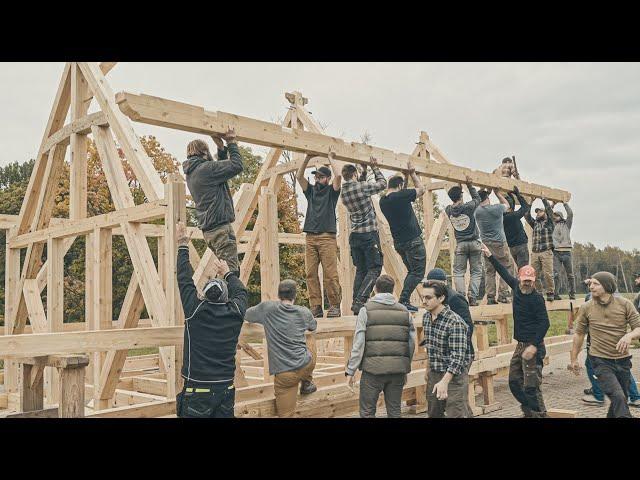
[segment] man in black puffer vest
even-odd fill
[[[181,374],[185,381],[183,391],[176,396],[177,417],[216,418],[234,417],[235,389],[233,383],[236,365],[235,360],[237,344],[248,303],[247,289],[224,260],[216,260],[216,270],[223,279],[217,278],[209,280],[203,289],[203,294],[199,295],[192,278],[193,272],[189,259],[189,240],[184,223],[180,223],[176,226],[178,247],[177,266],[177,278],[185,319],[183,364]]]
[[[349,379],[350,387],[355,383],[355,373],[358,368],[362,370],[359,401],[360,418],[375,418],[376,407],[380,392],[384,392],[385,403],[388,418],[397,418],[401,416],[401,397],[407,374],[411,371],[411,362],[415,347],[416,333],[412,317],[404,305],[398,303],[393,295],[394,281],[389,275],[380,275],[375,284],[375,296],[360,309],[357,319],[352,351],[345,374]]]

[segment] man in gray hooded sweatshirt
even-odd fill
[[[221,138],[216,136],[212,137],[218,148],[217,161],[212,157],[207,144],[203,140],[197,139],[189,143],[187,147],[187,159],[183,164],[183,169],[186,176],[186,183],[195,203],[196,217],[200,228],[209,247],[219,259],[226,261],[231,271],[235,272],[239,276],[239,265],[235,232],[231,224],[235,221],[234,207],[228,181],[243,171],[242,157],[235,139],[236,135],[234,129],[230,129],[222,138],[228,143],[225,148]]]
[[[362,370],[359,400],[361,418],[374,418],[376,414],[376,406],[380,393],[383,391],[388,418],[397,418],[401,416],[401,405],[402,393],[408,374],[411,370],[411,363],[415,349],[416,333],[412,317],[404,305],[398,303],[393,295],[394,279],[387,275],[381,275],[377,280],[374,287],[375,295],[360,310],[357,318],[352,350],[345,373],[351,387],[355,382],[354,376],[358,368]]]
[[[561,212],[557,211],[553,213],[554,228],[552,236],[553,241],[554,267],[555,299],[559,301],[560,273],[560,269],[564,268],[567,275],[569,286],[569,299],[575,299],[575,277],[573,272],[572,257],[572,243],[570,235],[573,219],[573,212],[568,203],[564,202],[564,206],[567,214],[566,220]]]

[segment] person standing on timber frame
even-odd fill
[[[182,374],[184,381],[184,388],[176,397],[176,412],[178,417],[213,418],[234,418],[235,388],[233,383],[235,373],[237,344],[248,302],[247,290],[234,271],[230,271],[226,261],[216,259],[214,265],[216,272],[224,278],[214,278],[206,283],[200,295],[192,279],[193,273],[189,258],[189,244],[190,238],[186,233],[186,225],[181,222],[176,227],[178,249],[177,260],[177,278],[180,295],[185,317],[185,325]]]
[[[389,275],[381,275],[377,280],[374,288],[375,296],[365,304],[358,314],[351,353],[344,376],[349,377],[349,387],[354,386],[356,369],[362,369],[359,396],[360,418],[376,418],[376,408],[380,393],[383,392],[388,418],[400,418],[402,393],[408,374],[411,370],[411,363],[415,349],[416,333],[412,318],[406,307],[395,300],[393,293],[395,282]]]
[[[404,280],[403,288],[398,302],[403,305],[411,312],[418,312],[418,307],[411,305],[410,298],[417,285],[421,282],[424,277],[426,268],[426,252],[423,237],[412,204],[426,192],[420,181],[413,164],[409,160],[407,167],[416,188],[410,189],[406,188],[406,181],[401,176],[397,175],[389,179],[387,194],[380,201],[380,207],[389,224],[394,242],[394,248],[400,256],[407,269],[407,274]]]
[[[550,325],[543,295],[535,290],[536,271],[531,265],[525,265],[519,269],[518,278],[513,277],[510,273],[492,254],[486,246],[482,245],[482,251],[498,273],[512,289],[513,299],[514,339],[518,341],[510,363],[509,376],[509,386],[513,395],[520,404],[525,418],[542,418],[547,416],[546,409],[541,391],[543,363],[546,353],[544,338]]]
[[[599,272],[592,275],[589,289],[593,298],[579,307],[575,322],[576,328],[571,353],[571,362],[568,366],[576,375],[580,374],[581,367],[578,362],[578,356],[588,331],[590,338],[588,355],[601,390],[611,401],[606,418],[632,418],[628,404],[632,365],[629,347],[634,340],[640,337],[640,315],[631,301],[621,296],[616,296],[617,284],[615,276],[608,272]]]
[[[480,236],[485,245],[489,248],[498,261],[502,263],[510,272],[513,272],[512,260],[509,251],[503,224],[503,214],[508,210],[509,205],[504,196],[496,189],[494,191],[501,203],[500,204],[492,205],[489,198],[490,192],[485,190],[480,191],[479,195],[481,202],[474,214],[480,232]],[[485,262],[485,278],[487,294],[487,305],[496,304],[496,272],[492,264]],[[497,299],[499,303],[508,303],[508,287],[505,281],[501,278],[499,284],[499,293]]]
[[[296,281],[290,279],[281,281],[278,287],[278,301],[265,301],[247,310],[245,320],[250,323],[258,323],[263,325],[267,343],[269,373],[274,376],[274,390],[277,415],[282,418],[293,417],[296,409],[298,384],[300,384],[300,393],[306,395],[314,392],[318,389],[311,379],[316,362],[316,345],[314,337],[305,338],[305,331],[315,331],[318,323],[308,308],[294,304],[297,291]]]
[[[472,184],[471,178],[466,176],[466,184],[472,199],[468,202],[463,203],[463,193],[461,185],[455,186],[448,190],[448,196],[454,203],[445,207],[445,211],[454,229],[456,245],[453,267],[453,278],[455,290],[464,296],[465,290],[465,273],[469,262],[470,276],[468,300],[470,306],[477,306],[480,298],[479,291],[483,275],[482,256],[480,248],[479,232],[475,218],[474,213],[480,204],[481,200]]]
[[[187,145],[187,159],[183,164],[183,169],[186,176],[186,183],[195,203],[196,218],[208,246],[218,258],[226,261],[231,269],[238,277],[240,271],[238,257],[236,239],[232,224],[235,220],[234,207],[228,181],[242,172],[244,168],[241,155],[236,142],[236,135],[234,129],[229,129],[222,138],[228,143],[225,148],[221,138],[215,136],[211,136],[218,148],[217,156],[218,160],[214,160],[206,143],[199,139],[194,140]],[[229,154],[231,159],[226,159]]]
[[[555,292],[554,299],[560,300],[559,292],[560,284],[560,269],[564,268],[569,285],[569,299],[575,300],[575,277],[573,272],[572,255],[572,243],[570,235],[573,219],[573,211],[567,202],[563,203],[567,216],[566,220],[561,212],[557,211],[553,213],[553,221],[555,225],[552,236],[553,240],[554,270],[554,274]]]
[[[304,177],[307,164],[314,157],[308,154],[296,174],[296,178],[302,189],[308,203],[303,230],[305,234],[305,258],[307,286],[312,313],[315,318],[323,317],[323,301],[318,274],[318,266],[322,264],[323,274],[323,281],[329,302],[327,317],[340,317],[341,291],[337,264],[338,252],[336,237],[337,230],[335,210],[340,193],[342,177],[336,170],[333,161],[336,155],[329,151],[328,158],[331,169],[323,166],[312,172],[315,177],[315,182],[312,186]],[[331,182],[332,170],[334,178]]]
[[[358,315],[360,310],[368,300],[375,283],[381,272],[383,264],[383,258],[380,243],[376,213],[371,196],[381,192],[387,187],[387,183],[378,166],[377,160],[372,156],[370,160],[375,179],[374,183],[368,182],[366,178],[366,165],[363,169],[360,178],[356,179],[357,168],[351,164],[345,165],[342,169],[343,184],[342,189],[342,201],[350,215],[351,227],[349,240],[352,258],[356,271],[353,288],[353,303],[351,309],[354,315]]]
[[[468,403],[468,372],[474,356],[469,350],[468,341],[468,327],[465,321],[447,305],[447,288],[440,282],[429,281],[424,284],[423,295],[427,311],[423,319],[423,324],[429,363],[429,370],[426,376],[427,384],[428,414],[430,418],[467,418],[472,415]]]
[[[553,233],[554,229],[553,216],[553,212],[550,205],[547,200],[542,198],[544,209],[535,208],[536,220],[532,219],[531,215],[526,215],[525,218],[533,230],[531,264],[539,273],[536,282],[536,289],[541,292],[544,291],[540,279],[540,271],[543,277],[547,294],[547,301],[554,301],[555,288],[553,274],[553,265],[554,261],[553,248]]]
[[[514,186],[513,193],[509,192],[506,199],[509,204],[509,209],[503,214],[503,224],[509,250],[518,270],[524,266],[529,264],[529,260],[528,237],[524,229],[522,218],[530,212],[530,206],[525,199],[520,193],[518,187]],[[520,204],[520,208],[515,210],[516,203],[513,195],[514,193]]]

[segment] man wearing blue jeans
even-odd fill
[[[600,387],[591,362],[589,355],[587,354],[585,362],[585,367],[588,378],[591,384],[591,388],[584,390],[583,402],[604,405],[604,395]],[[640,407],[640,395],[635,378],[631,374],[631,379],[629,391],[629,402],[628,400],[629,406]],[[591,297],[590,291],[585,297],[585,301],[589,301]],[[587,352],[590,345],[590,337],[588,334],[587,339]],[[619,293],[614,294],[619,296]]]

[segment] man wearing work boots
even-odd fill
[[[383,264],[383,257],[380,243],[376,213],[371,196],[381,192],[387,187],[387,183],[381,171],[375,158],[371,157],[371,165],[375,178],[375,183],[367,182],[365,166],[360,177],[356,178],[357,168],[349,163],[342,168],[343,183],[341,196],[342,201],[350,215],[351,224],[349,241],[352,258],[356,271],[353,287],[353,300],[352,311],[354,315],[358,315],[360,309],[368,300],[376,280],[381,272]]]
[[[618,286],[615,278],[610,272],[599,272],[591,276],[589,288],[593,299],[580,306],[575,322],[576,326],[571,353],[571,364],[567,367],[579,376],[581,368],[577,359],[588,330],[590,337],[589,358],[601,389],[610,400],[610,406],[606,418],[632,418],[628,404],[630,387],[631,355],[628,349],[633,340],[640,338],[640,315],[631,301],[621,296],[614,295]]]
[[[468,327],[465,321],[447,305],[447,289],[441,282],[425,282],[423,294],[427,311],[423,319],[424,333],[428,353],[429,367],[427,382],[428,414],[430,418],[467,418],[472,415],[468,403],[468,371],[474,357],[468,347]]]
[[[345,373],[349,378],[350,387],[354,386],[356,369],[361,369],[363,373],[360,382],[359,400],[360,404],[360,418],[375,418],[377,401],[383,391],[388,418],[401,418],[401,405],[402,393],[407,374],[411,371],[411,362],[415,348],[416,334],[411,315],[403,304],[397,303],[393,295],[394,281],[389,275],[381,275],[377,280],[374,288],[375,296],[365,304],[358,314],[351,353]]]
[[[453,273],[454,289],[464,295],[465,289],[465,275],[468,262],[470,271],[469,291],[468,300],[470,306],[476,306],[481,298],[479,290],[484,272],[480,247],[479,233],[474,214],[481,201],[476,190],[472,184],[471,180],[467,175],[466,184],[472,200],[464,204],[462,187],[458,185],[448,189],[448,196],[454,203],[445,207],[445,211],[454,229],[456,245],[453,267]]]
[[[402,176],[395,176],[389,179],[387,193],[380,201],[380,207],[389,224],[394,242],[394,247],[402,259],[407,269],[407,274],[404,280],[403,288],[398,302],[404,305],[411,312],[417,312],[419,308],[410,304],[410,296],[424,277],[426,266],[426,252],[423,237],[412,204],[426,192],[416,174],[414,165],[409,161],[407,167],[416,188],[408,189]]]
[[[509,251],[504,229],[503,219],[503,215],[509,207],[509,205],[504,196],[497,190],[495,190],[496,195],[500,201],[500,204],[492,205],[489,198],[490,192],[485,190],[480,190],[479,195],[481,202],[474,214],[480,233],[480,237],[482,241],[490,250],[495,258],[506,267],[511,274],[513,271],[512,260]],[[496,272],[494,266],[489,262],[485,262],[485,277],[487,296],[487,305],[496,304]],[[499,286],[499,292],[497,301],[501,303],[508,303],[508,287],[505,281],[500,277]]]
[[[328,156],[331,169],[323,166],[312,172],[315,177],[315,183],[311,185],[304,176],[308,163],[313,156],[307,155],[297,173],[296,178],[302,189],[307,201],[307,210],[303,230],[305,234],[305,255],[306,277],[309,300],[313,316],[317,318],[323,317],[323,301],[318,273],[318,268],[322,264],[323,274],[323,283],[329,302],[327,317],[341,317],[340,305],[341,301],[341,293],[337,263],[338,257],[336,218],[335,210],[340,193],[342,176],[336,171],[333,161],[335,155],[331,151]],[[333,182],[331,179],[333,170]]]
[[[236,142],[236,135],[234,129],[230,129],[222,138],[228,143],[226,148],[218,136],[211,136],[218,147],[217,161],[212,158],[207,143],[199,139],[191,141],[187,147],[187,159],[183,164],[183,169],[186,176],[186,182],[195,204],[196,217],[208,246],[219,259],[226,261],[230,268],[238,277],[240,273],[237,250],[236,237],[232,225],[235,220],[235,211],[228,181],[243,171],[243,164],[241,155]],[[231,158],[227,159],[228,154]]]
[[[533,230],[531,264],[538,273],[536,281],[536,289],[540,292],[544,291],[540,278],[544,276],[544,280],[547,297],[546,301],[554,301],[555,287],[553,275],[553,236],[554,226],[552,218],[553,214],[551,207],[546,199],[542,199],[544,209],[535,208],[536,219],[534,221],[529,214],[524,217]]]
[[[560,300],[559,292],[560,282],[560,269],[564,267],[569,285],[569,299],[575,300],[575,277],[573,272],[572,257],[572,243],[570,235],[573,219],[573,212],[568,203],[564,202],[564,206],[566,211],[567,216],[566,220],[561,212],[557,211],[553,213],[554,228],[552,237],[553,239],[554,271],[555,294],[553,299]]]
[[[277,413],[279,417],[293,417],[296,409],[298,385],[300,384],[300,394],[309,394],[315,392],[317,388],[312,381],[312,375],[316,362],[315,338],[311,336],[305,340],[305,331],[316,331],[317,323],[308,308],[294,304],[297,288],[295,280],[282,280],[278,288],[278,301],[265,301],[247,310],[245,320],[251,323],[258,323],[263,325],[267,343],[269,373],[274,376],[274,390]]]
[[[533,267],[526,265],[519,269],[518,278],[513,277],[502,264],[495,259],[488,248],[482,245],[483,253],[499,274],[511,288],[513,292],[514,339],[518,341],[510,363],[509,378],[509,386],[513,395],[520,404],[525,418],[542,418],[547,416],[541,390],[543,363],[546,353],[544,338],[550,325],[544,297],[534,288],[536,273]]]
[[[179,223],[176,228],[178,248],[177,265],[177,278],[181,300],[185,316],[185,325],[183,363],[181,374],[184,379],[184,389],[176,397],[176,412],[178,417],[213,418],[234,418],[235,389],[233,383],[236,365],[236,348],[248,301],[247,290],[234,271],[230,271],[228,266],[224,260],[216,260],[215,266],[217,273],[221,278],[216,278],[207,282],[201,295],[197,290],[192,278],[193,272],[189,258],[189,240],[184,223]]]

